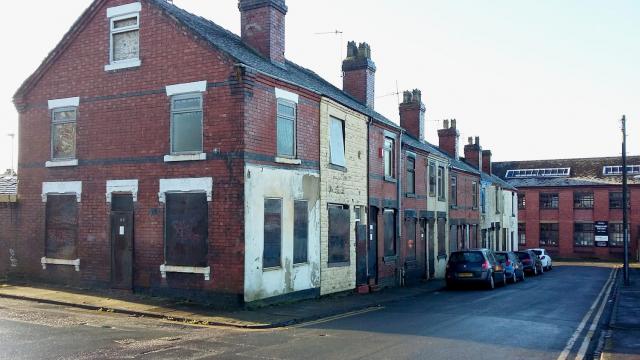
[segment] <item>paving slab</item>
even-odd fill
[[[618,279],[613,310],[609,327],[610,334],[606,341],[605,348],[600,359],[613,360],[617,360],[640,359],[640,269],[636,267],[632,267],[629,272],[630,286],[625,286],[621,278]]]

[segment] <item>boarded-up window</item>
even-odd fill
[[[301,200],[294,202],[294,263],[304,263],[308,261],[308,219],[308,202]]]
[[[296,103],[282,99],[278,99],[277,104],[277,153],[279,156],[292,157],[296,157],[296,133],[295,129],[296,113]]]
[[[342,263],[350,261],[350,212],[348,206],[344,205],[328,205],[329,219],[328,256],[328,263]]]
[[[138,15],[126,18],[115,18],[111,20],[111,44],[112,48],[111,53],[111,61],[113,62],[136,59],[139,59],[139,28]]]
[[[46,257],[50,258],[71,260],[77,258],[76,246],[77,242],[78,221],[77,200],[75,195],[48,195],[46,207]]]
[[[281,265],[282,224],[282,199],[264,199],[264,238],[263,261],[263,268],[280,267]]]
[[[208,242],[208,208],[207,197],[205,193],[166,193],[165,246],[165,257],[167,265],[184,266],[195,266],[202,267],[207,266]]]
[[[434,162],[430,162],[429,165],[429,172],[428,177],[429,175],[429,182],[428,180],[429,186],[429,196],[435,196],[436,192],[437,185],[436,184],[436,166]]]
[[[76,127],[77,113],[76,108],[64,108],[62,109],[53,109],[52,114],[52,159],[74,159],[76,156]]]
[[[396,255],[396,220],[395,211],[391,209],[385,209],[384,212],[384,256],[392,256]]]
[[[406,256],[407,260],[416,260],[416,218],[408,218],[405,222],[406,228],[405,233],[407,252]]]
[[[333,117],[329,118],[331,123],[330,128],[330,162],[335,165],[342,166],[346,166],[345,155],[345,135],[344,121]]]
[[[202,97],[200,94],[190,94],[186,95],[179,95],[172,97],[171,120],[171,153],[191,153],[202,152],[203,146],[203,135],[202,124],[203,120]]]

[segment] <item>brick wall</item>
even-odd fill
[[[617,186],[572,187],[556,188],[522,188],[518,191],[524,194],[526,203],[525,209],[518,209],[518,221],[526,225],[526,244],[519,247],[524,248],[539,247],[540,229],[540,222],[559,223],[559,246],[555,247],[547,246],[546,248],[555,256],[566,258],[622,259],[623,251],[621,247],[584,247],[574,246],[574,222],[583,222],[606,221],[612,223],[622,223],[622,209],[609,209],[609,191],[621,191],[621,186]],[[629,212],[630,248],[631,259],[638,259],[638,246],[640,219],[640,187],[630,186],[631,202]],[[594,192],[594,209],[574,209],[573,201],[574,191],[581,192]],[[559,193],[559,209],[541,209],[539,205],[539,195],[543,193]]]
[[[19,220],[18,215],[18,203],[0,202],[0,279],[5,278],[12,269],[12,262],[15,266],[17,259],[14,250],[17,244],[17,225]]]
[[[108,224],[109,207],[105,199],[105,181],[116,179],[139,179],[138,201],[135,205],[134,286],[166,291],[178,289],[227,294],[232,301],[243,292],[243,159],[244,143],[242,119],[247,90],[238,79],[234,61],[201,42],[159,12],[156,7],[144,2],[140,16],[141,67],[106,73],[103,66],[108,63],[109,23],[106,18],[106,7],[124,4],[130,1],[109,1],[86,25],[54,62],[33,89],[17,102],[25,107],[20,114],[20,195],[21,201],[20,245],[17,249],[20,273],[46,281],[107,286],[110,280],[110,244]],[[170,274],[166,280],[161,279],[158,266],[163,263],[163,204],[158,201],[159,178],[213,177],[213,201],[209,203],[209,263],[212,268],[212,281],[204,281],[202,275]],[[50,266],[43,272],[38,259],[44,255],[44,204],[40,197],[44,181],[82,181],[83,192],[79,210],[78,254],[81,259],[81,272],[76,272],[70,267]],[[204,80],[211,84],[204,94],[204,150],[207,154],[207,161],[165,163],[161,160],[169,151],[170,102],[164,91],[166,85]],[[80,96],[77,125],[77,157],[81,165],[67,168],[45,168],[45,162],[50,159],[50,118],[46,100]]]

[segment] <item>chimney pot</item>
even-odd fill
[[[473,145],[473,139],[472,137],[468,137],[468,143],[469,145]]]
[[[375,64],[371,59],[371,51],[370,46],[366,43],[361,43],[358,45],[353,41],[349,41],[347,45],[347,56],[343,61],[342,65],[343,77],[343,91],[347,93],[368,107],[374,109],[375,89],[375,76],[376,68]]]
[[[451,128],[454,128],[455,130],[456,126],[456,119],[452,119],[451,122]]]
[[[475,144],[479,146],[480,144],[480,138],[481,137],[477,136],[475,138]]]
[[[443,120],[443,127],[444,129],[448,129],[449,127],[449,121],[450,120],[447,119]]]

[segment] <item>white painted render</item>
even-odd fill
[[[207,156],[206,157],[206,153],[199,153],[195,154],[187,154],[165,155],[163,161],[165,162],[172,162],[193,161],[201,161],[206,160]]]
[[[448,218],[449,210],[449,164],[447,159],[430,153],[427,158],[427,176],[426,181],[428,186],[429,180],[429,163],[435,162],[436,180],[436,187],[437,185],[437,172],[439,166],[443,166],[445,170],[444,176],[445,196],[445,201],[440,201],[437,196],[438,192],[436,188],[435,196],[429,196],[429,189],[427,189],[427,207],[428,211],[433,211],[436,216],[438,212],[443,212],[447,214],[447,218],[445,222],[445,249],[447,256],[446,258],[438,258],[439,249],[438,240],[438,224],[437,217],[433,223],[434,239],[434,246],[435,272],[434,276],[439,279],[443,279],[445,275],[446,265],[450,252],[449,251],[449,222]],[[427,262],[429,258],[427,255]],[[427,241],[429,238],[427,235]]]
[[[41,195],[43,203],[47,201],[47,194],[56,194],[58,195],[65,194],[75,195],[77,199],[77,203],[81,201],[82,187],[82,181],[68,181],[66,182],[43,182],[42,187],[42,193]]]
[[[213,183],[213,179],[210,177],[205,177],[203,178],[184,178],[164,179],[160,179],[159,186],[159,202],[165,203],[165,193],[170,192],[207,192],[207,201],[212,201]]]
[[[490,182],[482,181],[481,186],[485,192],[485,213],[481,213],[481,230],[486,230],[486,240],[489,248],[499,251],[504,251],[517,250],[517,215],[517,196],[512,199],[512,191],[500,187]],[[500,230],[496,232],[491,230],[492,223],[500,223]],[[496,204],[496,192],[499,192],[498,198],[501,204]],[[506,248],[503,246],[505,234],[506,236]],[[511,240],[511,232],[513,232],[513,243]]]
[[[48,100],[48,107],[50,110],[53,109],[68,107],[78,107],[80,98],[78,97],[73,97],[69,98],[57,99]]]
[[[207,80],[202,81],[187,83],[178,84],[166,86],[166,92],[167,96],[171,96],[175,95],[192,93],[199,92],[205,92],[207,87]]]
[[[128,193],[132,194],[134,203],[137,201],[138,185],[138,179],[128,179],[126,180],[107,180],[106,185],[106,200],[109,204],[112,199],[112,193]]]
[[[287,170],[257,165],[245,164],[245,266],[244,301],[249,302],[303,290],[320,288],[320,266],[319,231],[320,227],[319,200],[319,175],[316,171],[306,170]],[[264,236],[264,198],[282,198],[282,267],[263,269],[262,264]],[[294,200],[307,200],[309,207],[308,263],[293,265]]]

